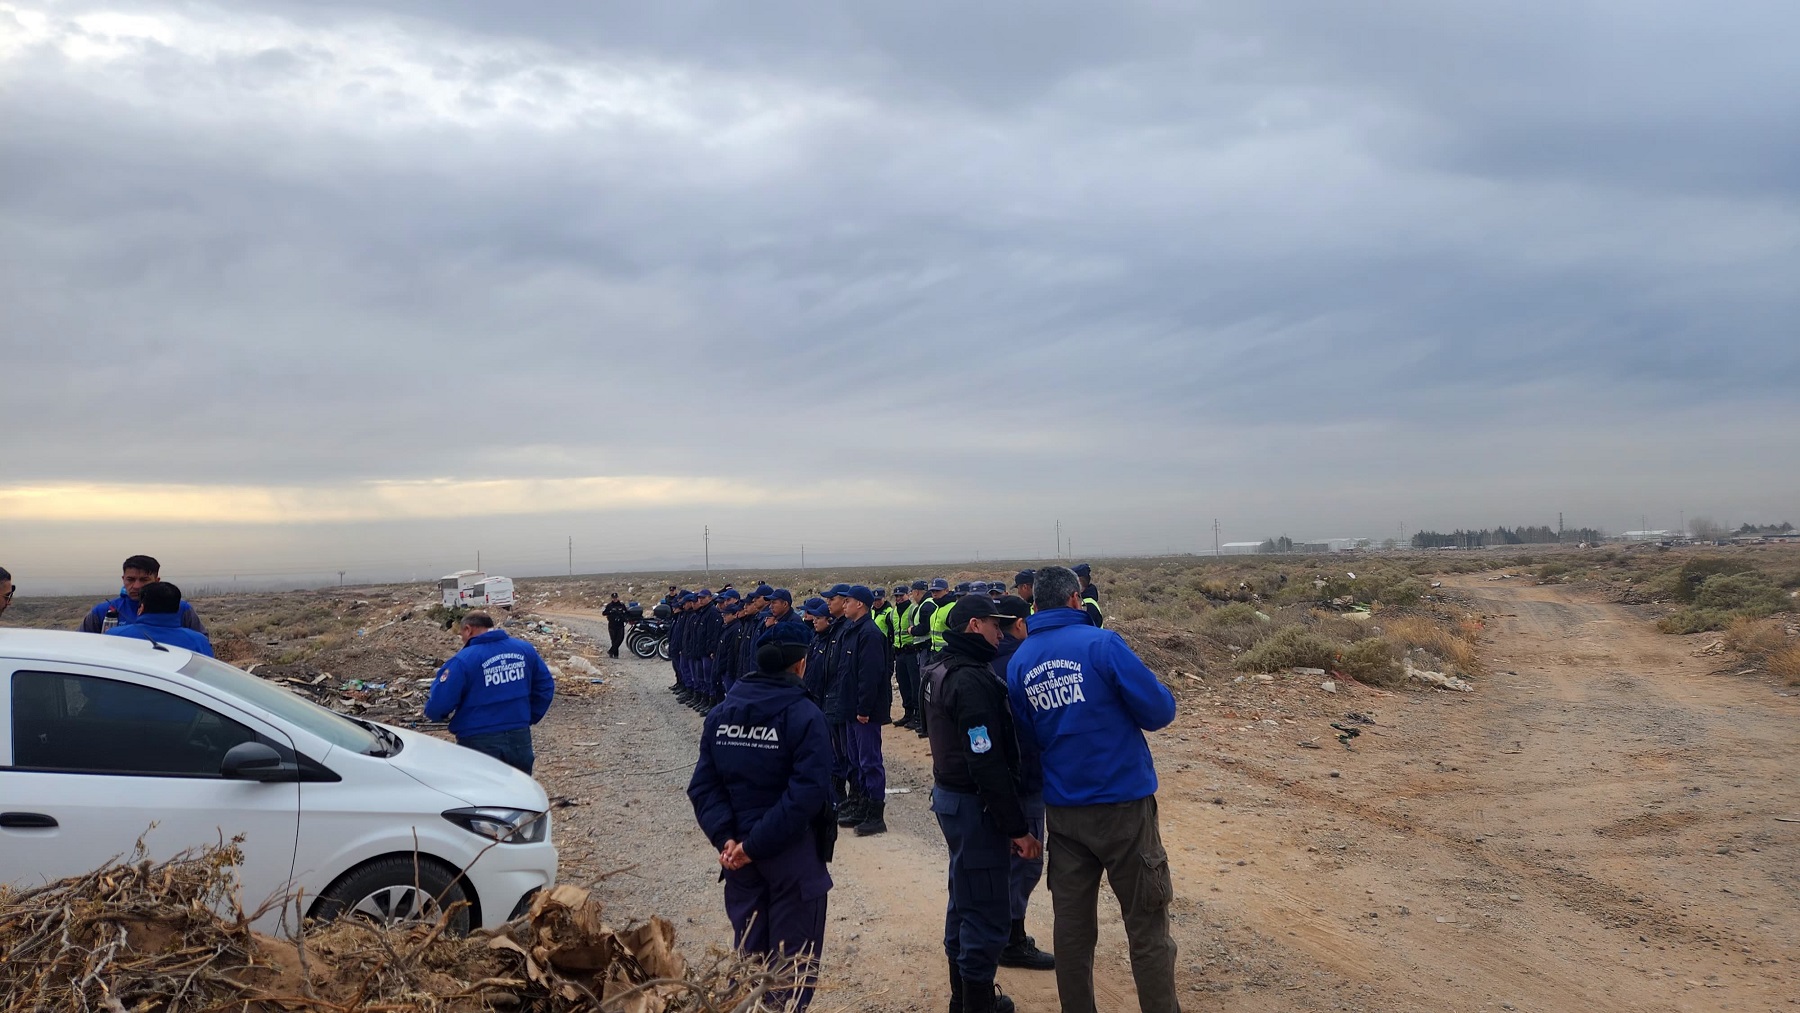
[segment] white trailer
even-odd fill
[[[513,579],[500,576],[490,576],[480,571],[466,570],[441,577],[439,584],[442,603],[447,607],[480,607],[493,606],[510,608],[514,603]]]

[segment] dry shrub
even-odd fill
[[[1335,645],[1302,626],[1295,625],[1281,628],[1253,648],[1240,655],[1236,662],[1237,667],[1244,670],[1270,672],[1296,667],[1331,668],[1336,664],[1337,649]]]
[[[1750,657],[1765,657],[1775,654],[1788,644],[1783,628],[1777,623],[1740,616],[1725,629],[1723,640],[1727,647]]]
[[[1366,637],[1368,633],[1366,620],[1351,619],[1342,614],[1326,612],[1313,611],[1314,621],[1313,628],[1315,632],[1329,639],[1349,643]]]
[[[1385,628],[1387,635],[1404,646],[1422,648],[1467,672],[1474,672],[1479,661],[1475,645],[1448,627],[1429,617],[1414,615],[1397,617],[1386,622]]]
[[[1790,685],[1800,685],[1800,643],[1783,647],[1767,656],[1767,666],[1770,673],[1784,680]]]
[[[1235,602],[1212,610],[1203,617],[1204,624],[1209,628],[1218,629],[1233,626],[1248,625],[1266,621],[1258,617],[1256,608],[1249,604]]]
[[[1405,681],[1404,669],[1401,663],[1403,652],[1399,645],[1384,637],[1368,637],[1352,644],[1341,652],[1338,668],[1345,675],[1362,683],[1387,686],[1398,685]]]

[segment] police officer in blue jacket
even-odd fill
[[[1155,797],[1158,782],[1145,732],[1167,726],[1177,714],[1173,696],[1117,633],[1090,624],[1076,572],[1052,565],[1039,570],[1034,588],[1037,610],[1027,621],[1028,632],[1008,666],[1008,696],[1022,743],[1029,738],[1041,753],[1048,828],[1048,881],[1054,913],[1053,936],[1059,997],[1065,1013],[1091,1013],[1094,1009],[1093,967],[1099,882],[1103,873],[1119,901],[1141,1010],[1145,1013],[1177,1013],[1174,969],[1177,949],[1168,928],[1172,886]]]
[[[530,729],[547,714],[555,692],[553,676],[533,646],[496,628],[492,616],[476,610],[463,616],[457,631],[466,646],[439,669],[423,710],[428,721],[447,721],[459,745],[490,755],[530,775],[535,760]]]
[[[824,598],[817,596],[806,599],[802,604],[800,612],[813,632],[813,638],[808,647],[807,660],[803,681],[809,697],[822,706],[829,667],[833,623],[828,604]]]
[[[698,760],[687,791],[699,824],[719,853],[727,912],[739,951],[802,958],[815,969],[822,951],[831,878],[826,867],[837,830],[832,819],[832,750],[823,714],[807,695],[802,682],[812,632],[798,622],[781,622],[760,632],[755,652],[756,670],[742,675],[704,721]],[[811,999],[811,987],[802,990],[797,1008],[804,1009]]]
[[[82,632],[103,633],[116,626],[137,622],[140,612],[141,589],[160,580],[160,563],[153,557],[145,555],[134,555],[127,558],[122,565],[121,592],[118,597],[98,603],[85,615],[79,628]],[[190,604],[182,600],[178,614],[181,626],[206,636],[208,631]]]

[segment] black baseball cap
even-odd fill
[[[984,595],[970,594],[960,599],[952,608],[948,617],[948,628],[954,631],[962,631],[970,620],[989,618],[1005,618],[1010,622],[1011,617],[1002,616],[995,601]]]

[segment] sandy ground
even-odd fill
[[[1658,635],[1642,617],[1563,587],[1492,581],[1477,574],[1448,581],[1493,618],[1482,648],[1491,673],[1473,694],[1388,692],[1347,685],[1328,695],[1313,680],[1288,676],[1271,685],[1209,683],[1184,694],[1176,724],[1151,737],[1162,779],[1159,801],[1178,894],[1173,912],[1186,1010],[1790,1010],[1800,1003],[1800,822],[1800,793],[1790,769],[1800,698],[1771,682],[1716,672],[1687,639]],[[582,883],[623,867],[598,888],[617,911],[669,916],[692,945],[728,940],[712,850],[694,825],[684,792],[701,719],[673,702],[666,663],[608,661],[606,694],[556,707],[540,734],[539,775],[551,792],[581,802],[558,812],[566,879]],[[831,985],[817,1009],[942,1009],[943,845],[927,809],[929,764],[922,740],[903,732],[888,738],[890,779],[889,835],[840,842],[826,955]],[[1122,933],[1104,890],[1098,985],[1104,1010],[1136,1009]],[[1001,983],[1025,1011],[1056,1010],[1053,974],[1001,970]],[[1354,711],[1375,720],[1346,750],[1328,724]],[[1029,929],[1049,946],[1047,897],[1035,899]]]

